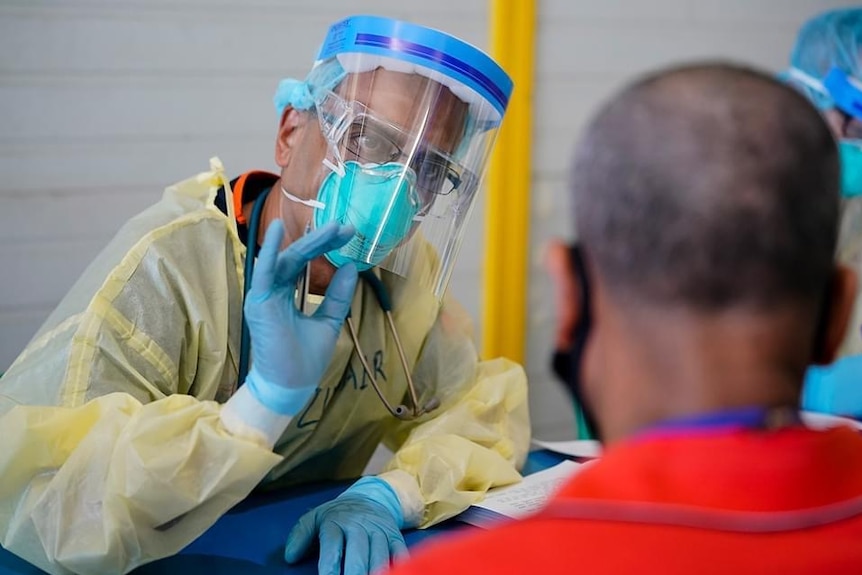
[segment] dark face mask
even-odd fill
[[[553,371],[569,391],[582,410],[586,429],[591,438],[600,439],[599,430],[592,410],[583,392],[582,375],[583,358],[591,326],[591,294],[589,280],[580,247],[575,243],[569,248],[570,264],[576,279],[580,294],[580,303],[579,316],[574,328],[571,339],[572,345],[567,349],[555,351],[552,360]]]

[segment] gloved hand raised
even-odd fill
[[[316,508],[302,516],[289,535],[285,551],[285,558],[288,563],[295,563],[301,560],[313,546],[315,538],[319,538],[319,556],[318,569],[319,575],[366,575],[389,565],[390,560],[407,553],[406,545],[400,530],[403,524],[403,514],[397,495],[384,480],[373,477],[367,477],[359,480],[337,498]]]
[[[286,415],[294,415],[303,407],[320,381],[331,359],[342,324],[349,310],[357,280],[357,273],[353,264],[347,264],[336,271],[326,292],[324,301],[312,316],[306,316],[298,311],[294,302],[297,277],[311,260],[346,243],[354,234],[353,229],[332,223],[324,225],[299,239],[279,253],[285,229],[279,219],[269,225],[257,259],[251,285],[244,304],[245,316],[251,338],[252,366],[245,383],[258,401],[275,412]]]

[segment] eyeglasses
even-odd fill
[[[408,166],[415,172],[417,186],[422,192],[440,195],[446,195],[459,188],[463,181],[462,172],[457,164],[442,153],[428,146],[418,148],[411,154],[406,153],[399,142],[407,140],[397,129],[367,114],[359,114],[348,127],[342,139],[345,148],[352,158],[364,163],[381,164],[398,161],[409,156]]]
[[[449,194],[456,190],[472,192],[477,180],[472,173],[446,154],[430,145],[411,146],[409,142],[417,140],[415,136],[388,122],[377,117],[359,102],[347,101],[333,93],[327,92],[316,107],[324,136],[337,148],[342,148],[345,152],[343,160],[354,160],[362,163],[380,165],[392,162],[404,162],[415,173],[415,185],[424,206],[431,205],[435,196]]]

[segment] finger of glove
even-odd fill
[[[314,538],[317,533],[316,526],[316,516],[315,511],[311,511],[302,516],[290,532],[286,543],[284,556],[287,563],[295,563],[301,560],[305,556],[312,545]]]
[[[274,281],[279,251],[284,235],[283,223],[277,219],[270,224],[266,231],[264,241],[258,254],[250,289],[249,297],[253,299],[265,299],[271,291]]]
[[[401,532],[400,531],[395,535],[388,537],[389,555],[393,561],[400,559],[405,558],[409,555],[408,548]]]
[[[370,535],[369,568],[369,572],[376,572],[384,568],[389,566],[390,560],[390,548],[389,539],[386,534],[380,531],[372,531]]]
[[[371,554],[371,545],[373,542],[373,531],[371,534],[363,527],[356,525],[345,532],[344,571],[344,575],[368,575],[370,571],[369,559]]]
[[[342,565],[344,558],[345,540],[348,536],[342,530],[340,526],[334,522],[328,521],[321,525],[319,538],[320,542],[320,552],[318,564],[318,571],[319,575],[342,575]]]
[[[333,320],[340,327],[341,323],[349,312],[356,286],[358,275],[355,265],[348,263],[336,271],[331,280],[323,301],[314,314],[314,318]]]
[[[302,269],[312,260],[328,252],[339,248],[349,241],[355,232],[353,226],[340,226],[335,222],[329,222],[297,240],[279,255],[277,264],[276,281],[293,282]]]

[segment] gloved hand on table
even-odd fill
[[[389,565],[390,561],[408,552],[401,531],[404,521],[402,509],[396,493],[384,480],[374,477],[366,477],[359,480],[338,497],[303,515],[289,534],[285,550],[285,558],[288,563],[296,563],[304,557],[318,538],[320,552],[318,566],[320,575],[366,575]]]
[[[804,410],[862,419],[862,355],[843,357],[830,365],[809,367],[805,379],[802,398],[802,406]]]
[[[353,228],[330,223],[310,232],[279,253],[285,229],[280,220],[275,220],[268,228],[256,262],[251,287],[244,303],[245,316],[251,338],[252,366],[245,383],[252,394],[261,404],[280,414],[295,415],[310,398],[329,364],[344,320],[349,311],[357,280],[356,269],[351,263],[339,268],[332,278],[323,302],[313,315],[307,317],[297,309],[294,302],[297,278],[311,260],[346,243],[354,234]]]

